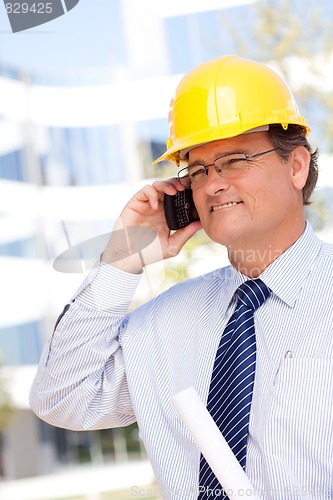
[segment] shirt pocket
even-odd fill
[[[267,439],[271,452],[278,454],[304,454],[309,457],[332,457],[333,451],[333,359],[298,359],[293,358],[283,360],[273,386],[269,415]]]

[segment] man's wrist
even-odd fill
[[[117,255],[112,251],[105,250],[101,257],[101,263],[109,265],[115,268],[128,273],[133,274],[141,274],[143,269],[143,263],[142,259],[138,253],[128,256],[124,257]]]
[[[84,289],[75,297],[79,302],[83,303],[87,306],[103,311],[121,315],[126,314],[131,301],[141,278],[141,274],[128,272],[110,265],[100,262],[97,273]]]

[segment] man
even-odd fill
[[[252,381],[245,386],[246,411],[223,419],[242,435],[241,449],[232,448],[259,496],[264,499],[333,498],[333,386],[331,382],[333,363],[332,247],[319,241],[304,218],[304,205],[308,204],[317,180],[317,151],[313,152],[306,138],[309,129],[284,81],[267,67],[256,62],[231,56],[204,63],[187,74],[179,84],[170,111],[170,135],[167,152],[159,159],[171,159],[181,166],[178,179],[157,181],[141,190],[126,204],[114,229],[136,226],[154,228],[158,237],[140,253],[128,254],[114,232],[97,268],[93,270],[61,317],[41,360],[31,394],[31,406],[38,416],[51,424],[71,429],[97,429],[128,425],[136,420],[164,499],[224,498],[223,492],[172,405],[171,396],[192,385],[217,422],[220,418],[218,414],[229,394],[225,393],[217,405],[211,404],[214,389],[226,386],[224,368],[217,379],[214,374],[219,359],[230,360],[235,355],[218,355],[226,338],[236,339],[236,331],[229,328],[240,309],[241,290],[253,283],[264,297],[258,308],[250,313],[247,330],[251,331],[251,366],[245,369]],[[131,313],[128,307],[141,276],[143,265],[176,255],[200,227],[215,241],[226,247],[232,265],[177,285]],[[171,233],[166,224],[163,207],[164,194],[172,195],[190,186],[200,220]],[[231,407],[242,404],[233,397]]]

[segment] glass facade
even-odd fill
[[[0,265],[4,290],[2,305],[5,314],[0,321],[0,360],[2,365],[14,368],[37,364],[45,339],[51,335],[53,325],[65,302],[74,292],[87,269],[55,271],[54,259],[68,248],[109,231],[120,210],[131,194],[147,179],[174,176],[174,165],[164,162],[152,168],[151,161],[162,154],[168,134],[167,114],[170,98],[182,74],[201,62],[221,55],[234,53],[266,60],[265,38],[258,47],[258,19],[266,20],[264,9],[272,2],[228,2],[225,9],[217,0],[214,8],[205,10],[203,4],[198,10],[174,15],[170,10],[165,15],[156,8],[156,0],[147,1],[139,7],[137,0],[113,0],[107,5],[100,29],[106,33],[107,52],[103,45],[103,64],[99,52],[93,48],[93,37],[89,18],[82,22],[76,62],[82,66],[72,69],[69,46],[62,45],[64,69],[60,69],[60,58],[49,61],[45,55],[45,69],[23,69],[8,61],[0,66],[0,90],[13,104],[9,107],[4,98],[0,104],[0,251]],[[36,448],[46,443],[54,443],[55,457],[47,466],[51,471],[60,463],[94,461],[92,449],[111,460],[142,453],[135,425],[127,430],[102,431],[95,436],[54,429],[35,419],[33,425],[38,428]],[[331,149],[329,138],[326,101],[316,98],[309,99],[298,89],[303,108],[314,128],[314,138],[320,145],[322,153]],[[35,99],[24,116],[25,100],[21,107],[15,104],[21,94]],[[83,98],[73,106],[73,91],[86,91]],[[30,36],[31,50],[43,50],[42,44]],[[321,0],[317,9],[332,9],[331,2]],[[296,12],[304,12],[303,4],[292,2]],[[12,476],[24,475],[23,471],[15,472],[15,459],[10,471]],[[324,44],[315,39],[316,52],[323,50]],[[269,38],[270,46],[275,48],[280,41]],[[36,458],[35,475],[42,470]],[[45,102],[50,106],[48,114],[42,109]],[[96,247],[96,255],[89,263],[98,258],[100,249]],[[330,186],[325,197],[332,199]],[[4,476],[8,469],[4,457]],[[86,68],[80,58],[89,61]],[[74,37],[63,37],[73,43]],[[107,98],[97,100],[101,93]],[[298,77],[302,85],[306,78]],[[327,225],[332,222],[328,216]]]
[[[119,148],[119,131],[116,125],[99,127],[71,128],[48,128],[48,139],[49,147],[43,161],[43,178],[45,184],[50,185],[90,186],[104,184],[120,183],[125,181],[124,172],[121,168],[121,152]]]
[[[37,321],[24,324],[18,324],[5,328],[0,328],[0,343],[1,361],[3,365],[10,366],[32,365],[38,362],[41,352],[42,345],[41,334],[41,323]]]
[[[22,150],[16,150],[0,156],[0,179],[6,179],[16,181],[29,182],[29,179],[24,169],[23,154]]]

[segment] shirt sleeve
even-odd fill
[[[44,348],[39,364],[37,373],[30,392],[30,406],[37,416],[52,425],[74,430],[99,429],[129,425],[135,421],[132,405],[127,383],[120,338],[120,334],[125,327],[128,308],[140,280],[141,275],[128,274],[101,262],[88,276],[58,319],[52,337]]]

